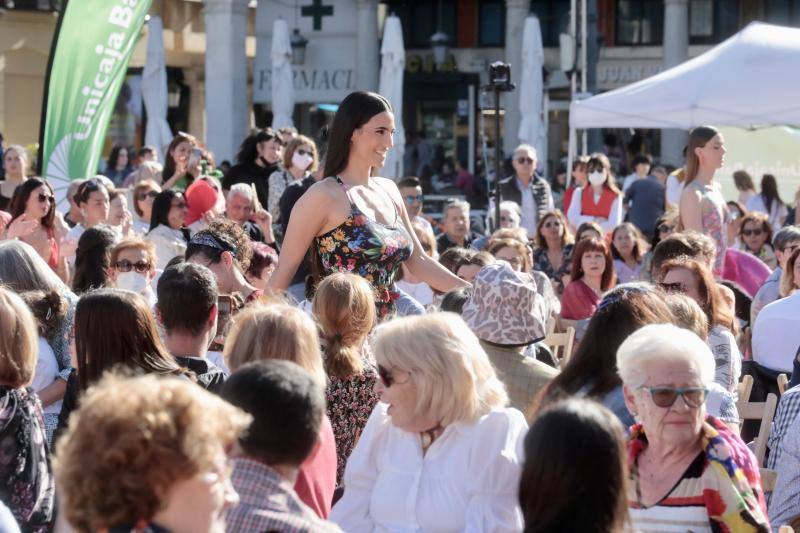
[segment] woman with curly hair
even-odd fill
[[[66,520],[77,531],[197,531],[222,531],[224,527],[224,512],[239,500],[229,480],[227,453],[250,424],[251,416],[187,380],[161,379],[151,375],[125,379],[111,374],[86,393],[67,431],[57,445],[55,467]]]
[[[318,287],[313,300],[313,314],[318,323],[323,350],[325,370],[328,376],[327,397],[327,413],[332,425],[337,449],[337,483],[342,484],[346,462],[379,398],[374,389],[377,377],[374,370],[374,360],[368,345],[367,338],[376,322],[374,298],[372,288],[364,279],[350,273],[336,273],[324,279]]]

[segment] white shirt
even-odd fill
[[[435,295],[429,285],[423,282],[415,283],[410,283],[404,280],[396,282],[397,287],[406,293],[424,306],[429,306],[432,302]]]
[[[581,196],[583,192],[583,188],[579,187],[575,189],[568,211],[568,220],[576,229],[585,222],[595,221],[595,216],[585,215],[582,214],[582,205]],[[611,206],[608,219],[604,221],[597,221],[605,233],[611,233],[615,227],[622,222],[622,196],[618,194]],[[598,202],[602,193],[599,195],[595,192],[594,197],[595,202]]]
[[[676,208],[679,206],[681,195],[683,191],[684,185],[675,175],[668,175],[666,183],[666,200],[668,204],[670,204]]]
[[[30,386],[34,389],[37,393],[54,382],[59,377],[59,370],[57,361],[54,353],[52,349],[44,338],[39,337],[38,342],[38,352],[37,363],[33,380]],[[59,400],[43,408],[43,414],[60,413],[63,400]]]
[[[752,342],[753,358],[755,362],[769,369],[791,373],[793,369],[793,361],[800,346],[800,291],[795,291],[789,296],[771,303],[766,306],[759,312],[753,329]]]
[[[429,531],[510,532],[523,530],[523,520],[518,504],[518,488],[523,458],[523,441],[528,427],[523,415],[515,409],[495,409],[473,424],[457,423],[449,425],[423,457],[419,434],[406,432],[392,425],[385,403],[379,403],[373,411],[347,464],[344,483],[347,488],[341,500],[334,507],[328,519],[347,531],[410,532]]]
[[[416,224],[424,228],[434,234],[433,228],[429,221],[422,216],[417,214],[412,221],[412,223]]]
[[[150,223],[141,219],[136,216],[133,221],[132,226],[133,231],[139,236],[144,236],[149,232]]]
[[[175,257],[184,255],[187,245],[185,240],[181,231],[173,229],[163,224],[161,224],[148,233],[145,238],[153,244],[156,250],[156,268],[162,270],[164,269],[169,261]]]
[[[742,357],[735,339],[733,335],[729,329],[721,325],[717,325],[712,328],[709,333],[707,343],[713,354],[715,361],[715,377],[714,381],[730,392],[736,392],[738,388],[739,379],[741,375]]]

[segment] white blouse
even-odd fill
[[[344,496],[333,508],[329,519],[346,531],[410,532],[431,531],[508,532],[522,530],[523,522],[517,495],[523,457],[523,443],[528,427],[522,412],[508,408],[495,409],[474,423],[457,423],[449,425],[423,456],[419,436],[393,426],[387,413],[387,404],[379,403],[373,411],[347,464],[344,480],[345,489]]]
[[[163,270],[169,261],[175,257],[184,255],[187,245],[182,232],[162,224],[152,230],[147,234],[146,239],[154,245],[156,252],[156,269]]]

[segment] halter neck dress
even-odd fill
[[[396,207],[393,225],[384,224],[370,219],[354,204],[347,187],[337,175],[335,178],[344,191],[350,205],[350,213],[342,224],[320,236],[316,237],[314,242],[323,270],[323,277],[336,272],[353,272],[367,280],[375,288],[376,309],[379,320],[383,320],[393,315],[396,309],[394,303],[399,296],[393,286],[394,278],[402,263],[411,256],[413,248],[413,242],[403,224]]]

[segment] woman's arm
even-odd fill
[[[298,267],[304,259],[309,248],[312,244],[314,237],[320,233],[328,219],[328,213],[335,200],[331,193],[326,190],[325,185],[321,182],[311,187],[297,202],[291,212],[289,223],[279,257],[278,266],[269,281],[268,288],[278,291],[287,289]]]
[[[393,181],[379,177],[378,182],[389,194],[402,218],[404,225],[412,240],[413,250],[411,255],[404,264],[413,276],[426,283],[431,287],[441,292],[447,292],[458,287],[469,286],[469,283],[457,277],[439,263],[424,253],[415,233],[399,192]]]
[[[703,233],[703,229],[701,205],[701,197],[699,192],[692,190],[684,190],[681,196],[679,210],[681,223],[684,230],[691,230]]]
[[[57,378],[49,385],[38,391],[37,394],[44,408],[64,398],[66,390],[67,382],[63,379]]]

